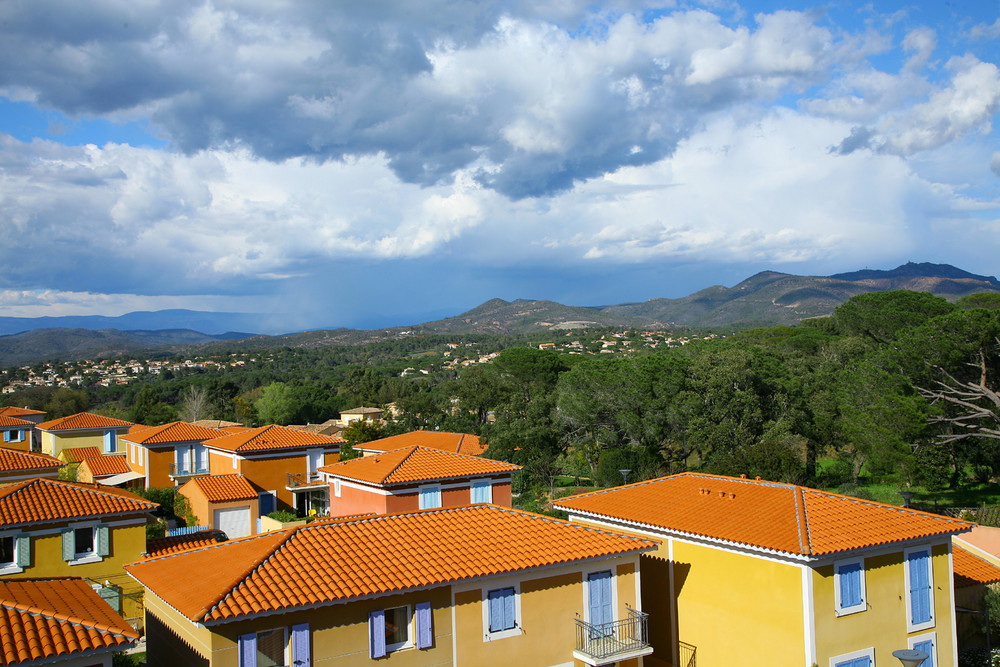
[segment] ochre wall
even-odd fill
[[[42,440],[42,452],[56,457],[63,449],[93,446],[98,448],[104,453],[104,428],[96,431],[70,433],[54,432],[46,432]],[[120,452],[124,446],[120,439],[128,431],[128,427],[121,427],[117,429],[116,452]]]
[[[337,497],[334,493],[332,482],[329,486],[330,516],[348,516],[365,513],[386,514],[386,509],[388,497],[380,494],[350,487],[345,484],[341,484],[341,496]]]
[[[908,633],[907,622],[905,564],[903,551],[865,558],[864,568],[867,611],[836,617],[834,565],[816,568],[813,575],[817,660],[820,665],[827,665],[831,657],[858,650],[874,647],[876,663],[891,662],[893,650],[908,647],[908,638],[935,632],[937,640],[937,656],[936,667],[954,667],[952,640],[953,633],[951,599],[952,577],[949,566],[947,544],[932,547],[932,568],[934,599],[935,627]]]

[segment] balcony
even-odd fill
[[[628,608],[628,618],[595,625],[576,619],[576,647],[573,654],[575,658],[589,665],[600,665],[634,658],[651,654],[653,649],[648,642],[648,614]]]
[[[322,479],[320,472],[311,472],[307,474],[299,473],[286,473],[286,489],[294,491],[297,490],[302,490],[306,488],[314,488],[325,487],[326,483]]]
[[[204,467],[192,466],[178,468],[175,463],[169,463],[169,476],[175,480],[186,478],[209,475],[209,469],[206,464]]]

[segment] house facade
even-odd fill
[[[22,418],[4,415],[0,415],[0,431],[3,435],[3,439],[0,447],[25,451],[31,451],[31,434],[35,424],[32,422]]]
[[[65,448],[98,447],[104,455],[119,451],[118,438],[127,433],[134,424],[127,421],[86,412],[76,414],[39,423],[35,428],[40,434],[41,452],[57,457]]]
[[[120,438],[131,470],[142,475],[144,488],[163,488],[180,486],[193,477],[209,474],[208,450],[203,442],[227,434],[217,429],[204,427],[181,421],[177,421],[157,426],[135,428]]]
[[[209,526],[214,530],[219,530],[225,533],[229,539],[249,536],[257,533],[259,501],[259,491],[243,475],[217,475],[192,478],[177,491],[188,500],[192,512],[198,519],[198,525]]]
[[[364,513],[387,514],[423,509],[458,506],[479,503],[488,503],[512,507],[511,476],[522,468],[513,464],[412,445],[396,450],[341,462],[318,469],[328,485],[330,516],[347,516]]]
[[[25,407],[5,406],[0,409],[0,417],[10,417],[23,420],[32,424],[27,433],[27,449],[30,451],[40,451],[40,441],[39,434],[34,427],[43,421],[46,413],[44,411],[36,410]]]
[[[929,667],[957,666],[951,537],[972,527],[968,522],[796,486],[748,479],[686,473],[555,501],[574,521],[663,540],[658,549],[642,558],[643,605],[648,610],[656,658],[670,664],[684,664],[694,654],[699,667],[732,664],[734,655],[751,656],[750,663],[831,667],[867,667],[891,663],[894,650],[916,648],[930,653]]]
[[[615,662],[632,667],[650,652],[639,597],[638,555],[655,547],[654,541],[583,527],[548,517],[487,505],[380,516],[324,521],[128,565],[127,572],[146,587],[148,661],[152,665],[196,664],[217,667],[254,667],[277,664],[357,665],[374,660],[387,665],[595,665]],[[197,571],[211,574],[199,588],[185,585],[184,574]]]

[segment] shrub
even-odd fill
[[[296,521],[300,519],[295,513],[289,510],[277,510],[267,515],[271,519],[284,523],[289,522]]]

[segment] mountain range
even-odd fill
[[[521,299],[510,301],[494,298],[460,315],[417,325],[374,330],[333,329],[274,336],[234,333],[231,329],[254,330],[254,315],[242,313],[215,313],[180,310],[130,313],[119,317],[0,318],[0,332],[16,330],[12,335],[0,335],[0,367],[56,358],[64,360],[132,354],[177,353],[237,344],[244,349],[281,346],[304,347],[360,344],[404,335],[485,333],[516,334],[587,327],[740,329],[755,326],[791,325],[808,318],[830,315],[837,306],[856,295],[869,292],[900,289],[929,292],[953,300],[977,292],[1000,292],[1000,282],[996,277],[973,274],[950,265],[911,262],[891,270],[864,270],[827,276],[800,276],[770,271],[761,272],[732,287],[714,286],[678,299],[655,298],[644,302],[589,307],[564,305],[552,301]]]

